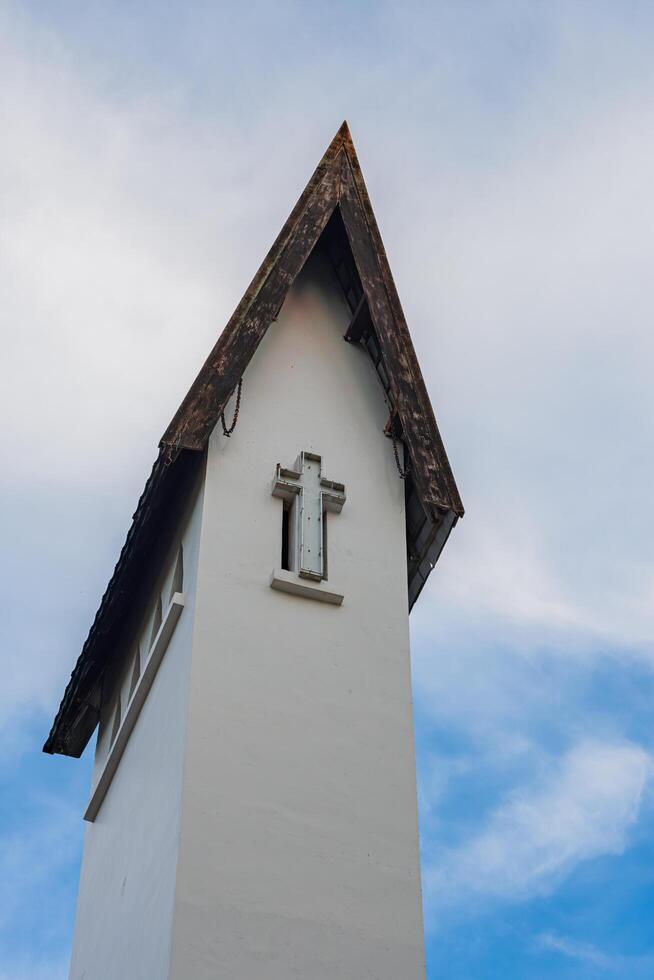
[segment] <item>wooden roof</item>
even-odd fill
[[[283,228],[214,347],[164,435],[162,442],[174,448],[202,449],[244,370],[283,302],[290,287],[320,237],[336,207],[340,211],[391,382],[391,390],[403,433],[403,438],[411,456],[415,479],[424,502],[463,514],[463,508],[435,420],[347,124],[344,122],[329,146]]]
[[[393,432],[404,444],[409,466],[406,493],[409,607],[414,603],[453,526],[464,511],[431,406],[347,124],[342,123],[298,201],[163,436],[158,457],[137,508],[121,554],[63,698],[43,751],[80,756],[97,723],[99,714],[99,682],[114,653],[143,571],[173,502],[178,502],[193,478],[213,428],[309,254],[318,245],[327,249],[353,315],[345,340],[365,345],[373,360],[389,405]]]

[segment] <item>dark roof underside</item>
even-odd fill
[[[200,466],[209,435],[307,257],[316,246],[326,251],[353,317],[344,339],[367,348],[388,402],[393,433],[404,445],[409,472],[405,481],[409,609],[413,605],[463,508],[439,433],[350,136],[345,122],[335,137],[160,442],[160,452],[141,497],[122,552],[67,687],[43,751],[80,756],[98,722],[101,678],[120,645],[121,633],[142,587],[143,576],[166,522],[187,496]]]

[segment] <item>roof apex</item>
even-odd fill
[[[424,504],[463,515],[463,508],[437,427],[434,415],[405,319],[347,122],[343,122],[331,141],[296,204],[161,439],[160,445],[173,454],[181,449],[202,450],[206,445],[210,434],[250,360],[285,299],[291,285],[322,234],[334,210],[339,207],[391,384],[391,399],[401,424],[402,435],[412,458],[414,477]]]

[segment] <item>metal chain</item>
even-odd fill
[[[402,468],[400,461],[397,440],[394,431],[394,414],[391,408],[389,420],[388,428],[392,441],[394,455],[399,477],[403,480],[405,480],[409,473],[409,467],[408,465]]]
[[[236,403],[232,422],[231,426],[227,427],[225,419],[224,411],[222,412],[220,417],[224,436],[229,438],[234,431],[236,427],[239,415],[243,380],[242,376],[238,383]]]
[[[177,438],[173,444],[169,444],[166,446],[164,458],[164,467],[168,467],[175,461],[178,456],[182,437],[180,432]]]

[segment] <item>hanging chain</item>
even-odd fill
[[[392,440],[393,450],[396,464],[399,476],[404,481],[409,473],[409,466],[407,465],[403,468],[400,462],[398,446],[394,430],[394,414],[391,407],[388,426],[388,430]]]
[[[167,444],[165,449],[164,460],[164,467],[169,467],[175,460],[178,456],[182,437],[181,431],[173,444]]]
[[[231,426],[227,427],[225,419],[224,409],[220,417],[224,436],[230,437],[236,427],[239,415],[243,380],[242,376],[238,383],[236,403],[232,422]]]

